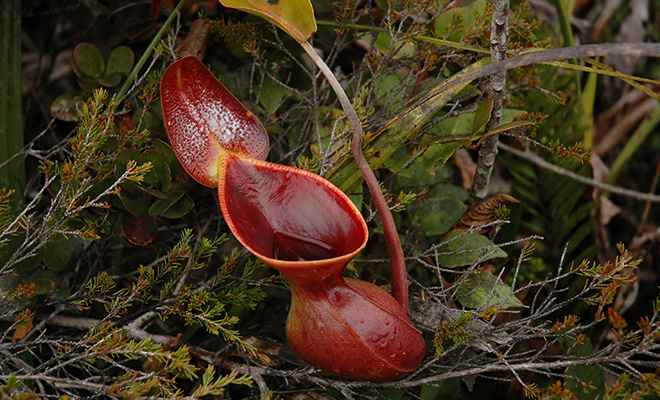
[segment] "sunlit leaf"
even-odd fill
[[[279,27],[292,37],[301,42],[306,41],[317,29],[312,6],[310,0],[220,0],[220,3],[226,7],[233,8],[261,17],[273,23]]]

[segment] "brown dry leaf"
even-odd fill
[[[27,325],[21,326],[17,328],[16,329],[12,337],[12,342],[16,342],[24,338],[31,330],[34,326],[33,322],[34,318],[34,314],[30,314],[28,322]]]
[[[609,168],[602,160],[597,154],[592,154],[590,161],[591,166],[592,170],[592,176],[594,180],[601,182],[605,182],[609,174]]]
[[[594,153],[600,155],[604,155],[628,137],[630,132],[634,130],[640,121],[650,113],[657,106],[657,100],[650,98],[645,99],[629,108],[625,113],[623,117],[619,119],[616,123],[605,128],[599,123],[600,139],[594,142]]]
[[[452,229],[467,231],[467,230],[481,227],[495,220],[495,209],[501,204],[508,202],[519,203],[519,200],[506,193],[498,193],[483,200],[475,204],[469,209],[464,214],[454,225]],[[475,230],[475,232],[479,234],[483,234],[487,232],[489,228]]]
[[[197,19],[192,24],[187,36],[179,48],[177,52],[181,57],[194,56],[201,60],[203,59],[210,38],[211,28],[211,24],[207,22],[206,23],[201,19]]]
[[[617,215],[621,213],[622,209],[611,201],[608,197],[600,196],[600,204],[599,221],[601,226],[608,225],[611,220]]]
[[[634,124],[638,121],[638,117],[629,116],[628,110],[635,112],[641,102],[646,101],[648,95],[639,90],[629,90],[622,95],[609,109],[597,115],[597,120],[594,135],[594,142],[596,146],[601,146],[602,138],[612,134],[611,131],[621,130],[625,126]],[[657,85],[647,84],[646,87],[650,90],[658,92],[660,89]],[[630,118],[630,122],[619,122],[626,118]],[[628,133],[622,133],[621,136],[626,136]],[[614,126],[621,123],[621,127]]]
[[[470,155],[468,149],[462,148],[455,152],[454,159],[458,170],[460,175],[462,187],[466,190],[470,190],[471,189],[476,171],[476,164]]]

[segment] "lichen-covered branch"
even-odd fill
[[[497,146],[499,139],[499,133],[488,136],[480,147],[476,171],[472,187],[471,200],[482,200],[487,196],[489,184],[497,153]],[[493,14],[491,24],[491,62],[500,62],[507,58],[507,39],[509,4],[509,0],[493,0]],[[486,132],[490,132],[499,125],[504,107],[506,79],[506,71],[497,71],[490,76],[490,83],[489,94],[493,101],[490,118],[486,126]]]

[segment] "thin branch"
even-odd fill
[[[551,49],[535,49],[498,62],[492,62],[483,66],[467,72],[438,86],[423,99],[412,105],[409,109],[419,107],[441,93],[468,83],[476,79],[484,78],[495,73],[535,64],[540,64],[560,60],[609,56],[630,57],[660,57],[660,43],[605,43],[603,44],[593,44]]]
[[[615,186],[602,182],[593,179],[562,168],[547,161],[535,153],[529,150],[521,151],[513,148],[501,142],[498,147],[518,157],[525,159],[546,170],[572,179],[580,183],[590,186],[618,195],[629,197],[641,201],[656,202],[660,202],[660,196],[652,193],[646,193]]]

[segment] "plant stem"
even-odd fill
[[[481,145],[477,162],[477,167],[472,187],[470,200],[475,203],[487,197],[489,184],[498,150],[499,132],[487,137]],[[491,62],[501,62],[507,58],[507,45],[509,0],[494,0],[493,5],[493,14],[491,24]],[[489,94],[493,101],[490,118],[486,126],[486,132],[493,131],[500,123],[504,108],[506,79],[506,71],[499,71],[491,75],[490,82]]]
[[[20,152],[23,146],[22,82],[21,75],[21,0],[7,0],[3,5],[0,15],[0,58],[3,64],[0,68],[0,164],[10,159]],[[25,170],[21,159],[17,157],[0,170],[0,187],[15,188],[16,192],[12,197],[15,202],[22,197],[25,184]]]
[[[163,24],[150,43],[145,51],[137,62],[129,75],[117,94],[117,98],[121,100],[128,92],[131,86],[135,80],[139,72],[151,55],[156,46],[160,41],[166,31],[174,20],[174,19],[187,0],[180,0],[169,16]]]
[[[352,154],[366,182],[381,220],[390,257],[390,267],[392,294],[395,300],[399,303],[406,313],[408,312],[408,293],[407,276],[404,255],[396,226],[391,212],[382,192],[379,184],[362,151],[362,144],[363,130],[357,114],[344,90],[335,76],[324,61],[315,51],[309,42],[300,42],[302,47],[319,68],[336,94],[353,130],[352,147]]]

